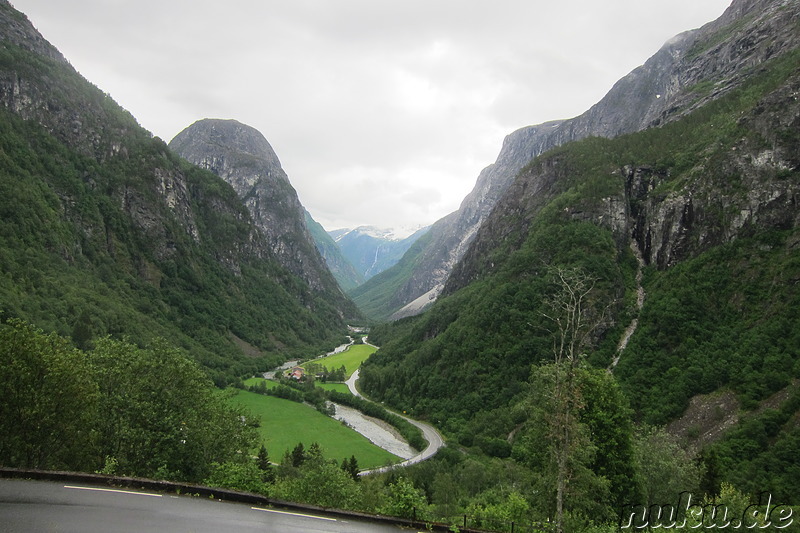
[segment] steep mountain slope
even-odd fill
[[[351,295],[361,310],[371,310],[371,318],[384,320],[390,317],[394,319],[416,314],[436,299],[454,264],[460,259],[480,225],[517,172],[534,157],[543,151],[541,144],[560,122],[554,121],[543,125],[523,128],[507,136],[496,162],[482,171],[473,190],[463,201],[459,210],[438,221],[430,228],[426,248],[415,247],[411,250],[416,255],[405,258],[402,265],[389,269],[385,276],[369,280]],[[387,286],[386,280],[391,280]]]
[[[365,279],[369,279],[397,263],[403,255],[429,228],[423,228],[404,238],[397,238],[393,232],[368,226],[362,226],[354,229],[341,229],[328,232],[349,262],[355,266]]]
[[[272,245],[255,224],[231,187],[211,173],[194,167],[174,155],[160,139],[153,137],[108,96],[82,78],[8,1],[0,1],[0,250],[0,306],[4,317],[17,316],[71,338],[82,347],[90,347],[94,337],[110,334],[145,344],[156,335],[186,348],[223,382],[294,352],[336,343],[345,325],[339,299],[327,299],[303,279],[279,263]]]
[[[249,211],[254,221],[268,241],[271,251],[282,266],[298,276],[319,295],[354,316],[357,312],[341,291],[318,251],[306,224],[305,211],[276,154],[264,136],[254,128],[233,120],[204,119],[196,122],[182,131],[169,143],[169,147],[186,160],[219,176],[232,186]]]
[[[741,415],[742,425],[718,444],[723,478],[748,491],[772,490],[793,502],[799,496],[790,477],[798,466],[788,458],[800,436],[797,420],[800,398],[791,386],[800,375],[800,284],[798,201],[800,197],[800,45],[800,6],[795,2],[766,0],[734,3],[720,22],[707,27],[682,56],[703,65],[706,73],[675,97],[684,104],[662,115],[658,127],[612,139],[589,138],[546,152],[521,171],[483,224],[430,312],[373,330],[371,338],[383,347],[361,370],[364,392],[391,404],[438,421],[465,444],[510,438],[525,410],[513,408],[525,394],[531,365],[553,357],[552,323],[545,317],[554,268],[579,268],[597,280],[591,304],[599,323],[585,347],[587,364],[604,369],[619,355],[619,363],[613,370],[640,421],[661,424],[680,415],[695,395],[721,390],[733,391],[744,409],[762,408]],[[625,349],[617,354],[619,339],[635,317],[638,325]],[[638,312],[636,271],[643,267],[643,308]],[[785,470],[770,467],[768,475],[758,470],[779,454]],[[779,390],[786,402],[761,405]]]
[[[612,137],[674,120],[735,88],[754,66],[793,47],[796,39],[792,25],[771,16],[761,16],[760,9],[778,10],[791,8],[791,2],[785,1],[764,8],[760,1],[735,1],[719,19],[697,30],[688,31],[672,39],[644,64],[619,81],[600,102],[579,117],[522,129],[507,138],[496,163],[482,172],[474,190],[464,201],[458,211],[434,224],[431,245],[417,260],[418,266],[388,302],[389,308],[382,309],[382,315],[397,318],[419,312],[419,305],[403,307],[423,295],[432,300],[439,294],[453,266],[462,256],[489,211],[511,182],[518,171],[535,156],[565,143],[591,136]],[[368,288],[379,294],[386,290],[372,283]],[[370,295],[366,293],[357,303],[363,308]]]
[[[337,244],[324,228],[323,226],[314,220],[310,214],[306,210],[305,217],[307,226],[315,243],[318,250],[322,256],[331,272],[343,290],[348,291],[364,283],[364,277],[343,254]]]

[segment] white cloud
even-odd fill
[[[134,3],[117,0],[14,0],[14,5],[29,16],[36,26],[83,74],[135,115],[142,125],[167,141],[194,121],[205,117],[234,118],[258,128],[272,144],[306,208],[327,228],[368,224],[380,226],[428,224],[456,209],[483,167],[493,162],[505,135],[522,126],[579,114],[601,98],[616,80],[646,60],[671,36],[717,18],[728,4],[728,0],[610,0],[566,0],[546,3],[527,0],[405,0],[401,2],[376,2],[372,0],[168,0],[144,0]]]

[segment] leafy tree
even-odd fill
[[[510,528],[512,523],[520,524],[530,520],[530,506],[527,500],[520,494],[516,491],[510,491],[502,500],[491,503],[474,503],[468,506],[466,513],[471,518],[476,521],[478,526],[488,527],[496,530]]]
[[[432,484],[432,495],[431,499],[436,508],[436,516],[445,518],[457,515],[459,497],[461,490],[453,474],[449,472],[440,472],[435,475]]]
[[[389,485],[385,503],[378,511],[383,514],[413,519],[422,519],[428,515],[428,504],[423,492],[416,488],[413,483],[403,477],[399,477]]]
[[[70,346],[66,340],[53,334],[48,335],[24,322],[12,318],[6,326],[0,326],[0,408],[0,460],[4,465],[24,468],[90,470],[98,468],[93,456],[96,449],[94,435],[99,397],[98,388],[86,355]]]
[[[320,446],[311,446],[304,461],[291,476],[287,476],[277,479],[271,491],[271,495],[277,498],[327,507],[345,509],[356,509],[361,505],[362,494],[357,483],[337,465],[336,461],[326,459],[321,452]]]
[[[113,457],[117,462],[120,473],[149,477],[158,476],[199,482],[209,475],[212,462],[221,464],[241,458],[242,450],[250,450],[256,441],[255,429],[246,424],[242,413],[232,408],[198,365],[179,350],[159,341],[151,348],[142,348],[108,338],[99,340],[90,357],[100,388],[98,428],[99,457]]]
[[[257,464],[249,461],[230,461],[223,463],[214,463],[210,474],[203,482],[206,486],[224,488],[241,491],[262,494],[269,494],[269,486],[263,478],[264,471],[259,468]]]
[[[564,502],[568,485],[579,465],[574,461],[579,455],[589,449],[590,444],[586,436],[586,431],[580,427],[578,413],[584,406],[577,376],[582,350],[587,345],[589,337],[599,322],[591,307],[591,298],[596,281],[580,270],[556,268],[553,272],[557,290],[546,302],[545,316],[554,323],[553,338],[553,363],[534,370],[534,384],[546,391],[539,401],[547,404],[545,418],[548,430],[547,436],[552,450],[556,479],[555,522],[558,533],[563,532]]]
[[[88,312],[84,309],[79,316],[74,325],[71,337],[74,344],[79,348],[83,350],[90,348],[90,342],[92,338],[92,323]]]
[[[676,501],[682,492],[693,492],[698,488],[701,475],[699,467],[692,455],[680,446],[676,438],[667,432],[663,427],[643,426],[636,434],[634,440],[634,464],[642,502],[648,505],[656,504],[660,505]]]

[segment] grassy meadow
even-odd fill
[[[353,344],[346,350],[340,353],[309,361],[300,365],[304,367],[310,364],[320,364],[326,367],[330,370],[338,368],[344,365],[346,370],[346,374],[348,378],[373,353],[378,349],[373,346],[362,344]]]
[[[230,398],[231,402],[244,407],[261,421],[259,432],[273,462],[279,462],[286,451],[290,451],[301,441],[307,449],[314,441],[320,445],[326,457],[340,461],[354,454],[361,468],[372,468],[399,461],[398,457],[374,445],[366,438],[334,419],[324,415],[307,405],[265,395],[244,391],[239,392]]]
[[[322,383],[316,382],[315,386],[328,391],[334,391],[346,394],[350,394],[349,388],[346,384],[342,383]]]

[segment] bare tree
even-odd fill
[[[581,442],[578,415],[583,402],[576,378],[576,373],[584,348],[588,345],[592,333],[602,321],[603,314],[594,312],[593,293],[597,280],[578,269],[555,268],[553,272],[557,288],[553,295],[544,301],[545,309],[542,313],[544,317],[553,323],[553,351],[551,411],[548,416],[549,436],[552,444],[556,474],[556,502],[555,519],[557,531],[563,533],[564,500],[568,485],[573,473],[570,462]]]

